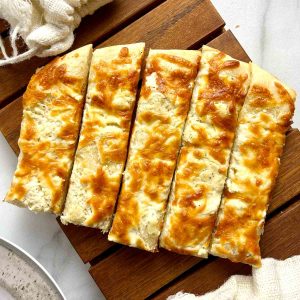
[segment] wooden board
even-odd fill
[[[154,254],[108,242],[106,236],[101,234],[98,230],[71,225],[65,226],[59,223],[83,262],[91,264],[90,273],[107,299],[142,299],[147,298],[164,299],[169,295],[181,290],[201,294],[216,288],[232,274],[249,274],[251,267],[240,264],[234,264],[225,260],[211,257],[206,260],[188,256],[183,256],[165,251]],[[96,47],[142,41],[147,42],[147,47],[164,48],[197,49],[204,43],[221,50],[238,59],[248,62],[250,59],[239,43],[230,31],[224,31],[224,22],[212,5],[208,0],[147,0],[143,1],[125,0],[116,0],[91,16],[86,17],[76,32],[76,38],[73,49],[90,42]],[[288,132],[279,174],[270,204],[265,231],[261,244],[263,257],[270,256],[278,258],[285,258],[295,254],[300,254],[300,240],[299,236],[300,196],[300,132],[294,129]],[[22,100],[19,96],[36,67],[45,64],[49,59],[35,58],[29,61],[0,69],[0,108],[0,129],[17,155],[19,151],[17,143],[22,113]],[[8,29],[6,23],[2,32]]]

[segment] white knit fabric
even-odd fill
[[[0,0],[0,18],[7,20],[10,25],[10,39],[13,51],[11,57],[7,53],[3,41],[0,36],[0,48],[4,58],[0,60],[0,66],[18,62],[32,57],[36,55],[42,57],[56,55],[65,51],[70,48],[74,40],[73,30],[80,24],[81,18],[89,14],[93,14],[95,10],[113,0]],[[19,35],[22,37],[28,47],[28,51],[19,54],[17,49],[16,42]]]
[[[300,256],[295,256],[282,261],[277,260],[270,258],[262,259],[262,267],[259,269],[252,268],[252,276],[235,275],[230,277],[221,287],[214,291],[201,296],[180,292],[175,295],[168,297],[168,300],[248,300],[300,300]]]

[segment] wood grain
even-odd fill
[[[287,136],[286,143],[281,161],[280,171],[270,205],[269,212],[272,212],[276,209],[284,204],[296,195],[300,193],[300,133],[296,129],[289,132]],[[10,104],[0,111],[0,129],[15,152],[18,154],[19,150],[17,143],[19,135],[22,112],[21,97],[19,99]],[[80,235],[77,235],[76,226],[74,230],[66,231],[67,234],[79,255],[85,262],[89,261],[99,255],[106,250],[106,246],[102,246],[103,240],[101,233],[93,230],[94,235],[87,233],[90,239],[81,239],[81,234],[85,234],[85,229],[80,227]],[[236,52],[229,53],[234,57]],[[62,226],[63,230],[67,229],[67,226]],[[77,244],[76,240],[77,238],[81,240]],[[96,248],[95,245],[99,242],[100,243]],[[97,254],[97,248],[99,251]]]
[[[131,299],[143,299],[180,274],[200,261],[200,259],[192,256],[181,256],[161,249],[159,253],[150,253],[142,250],[126,247],[122,248],[90,269],[90,273],[107,299]]]
[[[207,44],[210,46],[224,52],[228,54],[234,58],[245,62],[249,62],[251,60],[236,38],[230,30],[224,32]]]
[[[265,231],[261,241],[262,257],[272,257],[278,259],[285,259],[291,256],[300,254],[300,201],[298,201],[282,213],[277,215],[267,222],[265,227]],[[203,294],[217,288],[225,282],[231,275],[238,274],[251,274],[251,267],[237,263],[233,263],[227,260],[218,258],[203,267],[197,269],[178,280],[155,296],[150,299],[165,299],[169,296],[183,290],[184,291],[196,294]]]
[[[223,20],[213,6],[208,0],[184,0],[180,1],[174,0],[168,0],[143,17],[134,22],[127,27],[116,34],[98,46],[101,47],[110,45],[130,43],[141,41],[146,42],[146,47],[169,49],[185,49],[193,47],[194,44],[197,44],[215,32],[223,28],[225,24]]]
[[[93,16],[89,16],[83,19],[82,23],[77,30],[73,49],[89,43],[95,43],[100,40],[106,38],[118,29],[127,24],[135,18],[137,18],[164,0],[145,0],[141,1],[131,0],[114,0],[114,2],[107,4],[107,7],[100,8]],[[0,70],[0,107],[14,100],[13,97],[16,93],[26,86],[30,78],[38,67],[42,66],[53,58],[41,58],[35,57],[31,59],[17,64],[1,67]]]

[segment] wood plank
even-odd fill
[[[236,59],[246,62],[247,62],[251,61],[250,57],[249,57],[236,38],[230,30],[224,32],[220,35],[207,44],[208,45],[224,52],[228,54]]]
[[[180,291],[188,292],[199,295],[199,294],[203,294],[216,289],[224,283],[224,281],[232,275],[251,275],[251,267],[247,265],[231,263],[229,260],[217,259],[211,261],[211,262],[193,272],[189,272],[175,283],[165,288],[160,292],[159,291],[152,296],[149,297],[149,299],[161,299],[159,300],[165,299],[169,296],[175,294]]]
[[[76,48],[88,43],[98,44],[110,35],[116,32],[123,27],[129,24],[166,0],[145,0],[141,1],[125,0],[114,0],[114,1],[106,5],[94,13],[93,15],[87,16],[83,19],[80,25],[75,31],[76,37],[73,47]]]
[[[269,208],[269,212],[273,211],[278,208],[290,199],[294,198],[294,197],[300,193],[300,134],[298,129],[294,129],[289,132],[286,140],[286,144],[284,150],[284,154],[282,155],[281,162],[279,170],[279,177],[276,183],[275,187],[273,191]]]
[[[156,48],[170,49],[174,48],[179,49],[184,49],[191,48],[217,31],[222,29],[225,24],[223,20],[213,6],[209,0],[184,0],[180,1],[174,0],[168,0],[143,17],[134,22],[127,27],[116,34],[99,45],[99,47],[111,45],[144,41],[147,47]]]
[[[107,299],[131,299],[143,299],[151,294],[162,286],[167,282],[173,279],[187,269],[198,263],[201,259],[190,256],[183,256],[161,249],[159,253],[151,253],[134,248],[124,247],[89,269],[90,273]]]
[[[90,261],[96,257],[102,254],[116,244],[108,241],[107,236],[101,233],[98,229],[92,228],[88,228],[71,224],[67,225],[63,225],[57,217],[57,220],[61,228],[64,232],[77,252],[80,257],[85,264]]]
[[[149,10],[154,6],[164,1],[165,0],[145,0],[141,1],[131,0],[114,0],[114,2],[107,4],[107,6],[99,9],[94,15],[85,17],[76,32],[76,36],[72,50],[88,43],[94,43],[109,36],[109,35],[114,33],[117,29],[127,24]],[[13,100],[12,98],[15,93],[26,86],[30,78],[38,67],[42,66],[53,58],[41,58],[35,57],[31,59],[17,64],[7,66],[0,68],[0,107],[2,107]]]
[[[125,246],[105,260],[100,262],[91,268],[90,272],[97,284],[108,299],[112,299],[120,297],[125,297],[125,294],[131,296],[142,293],[142,297],[146,297],[181,274],[185,272],[201,260],[191,257],[187,257],[171,253],[168,255],[163,251],[158,254],[153,254],[145,252],[140,253]],[[287,146],[284,150],[281,167],[284,171],[282,175],[280,172],[277,179],[278,185],[282,189],[277,191],[274,205],[272,200],[268,213],[272,212],[280,206],[287,202],[299,192],[300,184],[300,172],[296,172],[300,164],[300,156],[295,154],[300,152],[300,132],[297,130],[291,130],[287,136]],[[293,187],[294,191],[290,191],[288,197],[284,194],[287,192],[290,180],[294,183]],[[121,282],[117,287],[114,285],[115,281]],[[294,153],[293,157],[291,161],[291,153]],[[149,284],[149,277],[151,277],[151,284]],[[291,144],[296,145],[289,149]],[[294,179],[290,179],[292,175]],[[139,263],[132,263],[135,261]],[[128,274],[135,274],[130,276]]]
[[[277,215],[267,222],[265,228],[265,232],[261,240],[262,257],[272,257],[278,259],[285,259],[291,256],[300,254],[300,201],[297,201],[282,213]],[[197,269],[183,277],[157,295],[151,298],[156,300],[161,299],[165,299],[169,296],[183,290],[184,291],[196,294],[203,294],[217,288],[232,275],[237,274],[251,274],[251,267],[237,263],[233,263],[227,260],[218,258],[201,268]]]

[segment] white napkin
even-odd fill
[[[175,295],[168,297],[168,300],[239,300],[300,300],[300,255],[286,259],[283,261],[276,260],[271,258],[262,259],[262,267],[258,269],[252,268],[252,276],[235,275],[230,277],[221,287],[214,291],[201,296],[180,292]]]
[[[10,25],[10,39],[13,51],[12,56],[7,55],[4,43],[0,36],[0,48],[4,58],[0,60],[0,66],[18,62],[36,56],[44,57],[56,55],[65,51],[70,48],[74,40],[73,30],[80,24],[81,18],[89,14],[93,14],[95,10],[113,0],[20,0],[0,0],[0,18],[7,20]],[[16,44],[17,39],[19,35],[22,37],[29,49],[26,52],[19,54]]]

